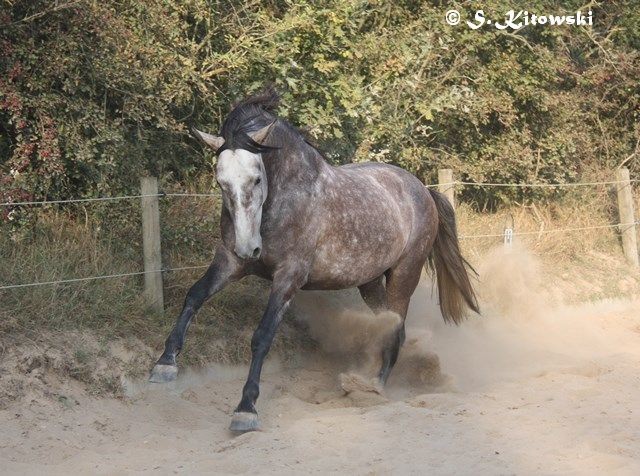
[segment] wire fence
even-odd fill
[[[455,181],[439,184],[431,184],[426,186],[430,188],[446,186],[453,186],[460,185],[467,186],[490,187],[512,187],[516,188],[520,187],[525,188],[569,188],[620,184],[637,183],[640,179],[633,179],[629,181],[624,180],[608,181],[582,182],[572,183],[504,183],[482,182]]]
[[[465,186],[490,187],[502,187],[525,188],[569,188],[595,186],[625,184],[632,183],[636,183],[640,181],[640,179],[631,179],[630,181],[622,180],[585,182],[567,183],[507,183],[485,182],[454,181],[443,183],[424,185],[428,188],[435,188],[460,185]]]
[[[616,228],[623,229],[626,227],[634,226],[640,224],[640,220],[629,223],[622,223],[605,225],[601,225],[581,227],[576,227],[556,229],[544,230],[525,232],[513,232],[511,236],[527,236],[558,233],[566,233],[570,232],[600,229],[607,229]],[[504,237],[504,232],[499,234],[490,234],[468,235],[461,235],[457,238],[462,239],[487,238]]]
[[[220,192],[202,193],[178,192],[160,192],[156,194],[149,194],[127,195],[111,197],[79,198],[74,199],[8,202],[0,203],[1,207],[18,206],[40,206],[60,204],[103,202],[111,202],[146,198],[183,197],[197,197],[204,198],[221,196]],[[210,265],[206,264],[173,268],[169,268],[95,276],[71,278],[28,283],[0,285],[0,290],[5,290],[76,283],[98,280],[138,276],[149,274],[174,272],[190,270],[205,269]],[[639,179],[625,180],[601,181],[571,183],[504,183],[482,182],[454,181],[444,183],[424,185],[429,188],[464,186],[494,187],[567,188],[626,184],[639,183]],[[640,224],[640,219],[632,222],[590,226],[519,232],[510,232],[510,236],[529,236],[564,233],[601,229],[617,229],[621,232],[626,228]],[[489,234],[459,235],[461,240],[505,237],[505,232]]]

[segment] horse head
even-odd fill
[[[223,202],[229,213],[233,223],[235,235],[234,253],[242,259],[259,259],[262,247],[262,240],[260,232],[263,205],[267,197],[268,188],[266,172],[259,147],[241,148],[227,148],[223,137],[216,136],[193,129],[194,134],[206,144],[219,154],[216,167],[216,175],[217,181],[222,191]],[[264,142],[276,120],[258,130],[246,134],[255,145],[264,146]]]

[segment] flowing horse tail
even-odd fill
[[[461,255],[459,247],[454,210],[445,195],[433,190],[429,190],[435,202],[439,220],[438,230],[433,248],[427,260],[428,266],[431,270],[435,269],[441,311],[445,322],[452,322],[458,325],[465,316],[467,307],[476,312],[480,312],[476,296],[468,275],[467,268],[477,275],[476,271],[472,267]]]

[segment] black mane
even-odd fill
[[[301,146],[306,144],[325,160],[324,155],[306,131],[296,128],[287,121],[277,116],[276,111],[280,101],[280,95],[271,85],[260,92],[250,96],[235,105],[223,123],[220,134],[225,140],[224,145],[218,150],[218,154],[226,149],[243,149],[255,153],[265,153],[289,147],[294,144]],[[270,135],[270,142],[276,145],[268,146],[257,143],[251,139],[248,134],[259,130],[273,123],[277,121]]]
[[[248,134],[259,130],[277,120],[275,112],[280,100],[279,94],[272,87],[268,87],[261,92],[248,97],[236,105],[229,114],[222,125],[221,134],[225,141],[223,146],[219,149],[218,153],[226,149],[243,149],[255,153],[264,153],[274,149],[274,147],[265,146],[254,141]]]

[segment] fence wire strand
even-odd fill
[[[578,231],[591,230],[596,229],[617,228],[628,227],[637,225],[640,221],[606,225],[601,225],[582,227],[578,227],[557,229],[543,230],[527,232],[514,232],[512,236],[527,236],[558,233]],[[495,237],[503,237],[504,233],[497,234],[463,235],[459,236],[459,239],[486,238]]]
[[[162,195],[160,194],[152,194],[148,195],[143,194],[139,195],[133,195],[110,197],[102,197],[77,199],[34,201],[12,202],[8,202],[0,203],[0,206],[17,206],[42,205],[72,203],[97,202],[104,201],[113,201],[151,197],[157,197]]]
[[[515,187],[548,188],[566,188],[588,186],[594,186],[633,183],[638,181],[634,179],[629,181],[612,181],[590,182],[582,182],[558,184],[534,183],[516,183],[512,184],[502,183],[480,182],[480,183],[461,181],[453,182],[458,185],[490,187]]]
[[[190,193],[184,192],[174,193],[175,192],[166,193],[162,192],[157,194],[150,194],[130,195],[110,197],[102,197],[75,199],[53,200],[34,201],[8,202],[0,203],[0,206],[25,206],[48,205],[56,204],[77,203],[126,200],[150,197],[215,197],[220,196],[220,193]]]
[[[0,285],[0,290],[32,287],[36,286],[51,285],[64,284],[106,279],[137,276],[146,274],[172,272],[208,268],[210,265],[201,265],[197,266],[191,266],[157,270],[133,272],[96,276],[86,277],[47,281],[20,284],[6,285]]]
[[[639,179],[630,179],[632,180],[614,181],[579,182],[573,183],[507,183],[485,182],[454,181],[446,183],[424,185],[428,188],[434,188],[461,185],[466,186],[491,187],[515,187],[528,188],[566,188],[586,186],[592,186],[611,185],[632,183],[636,183],[640,181]]]
[[[217,197],[222,195],[219,193],[167,193],[163,195],[169,197]]]

